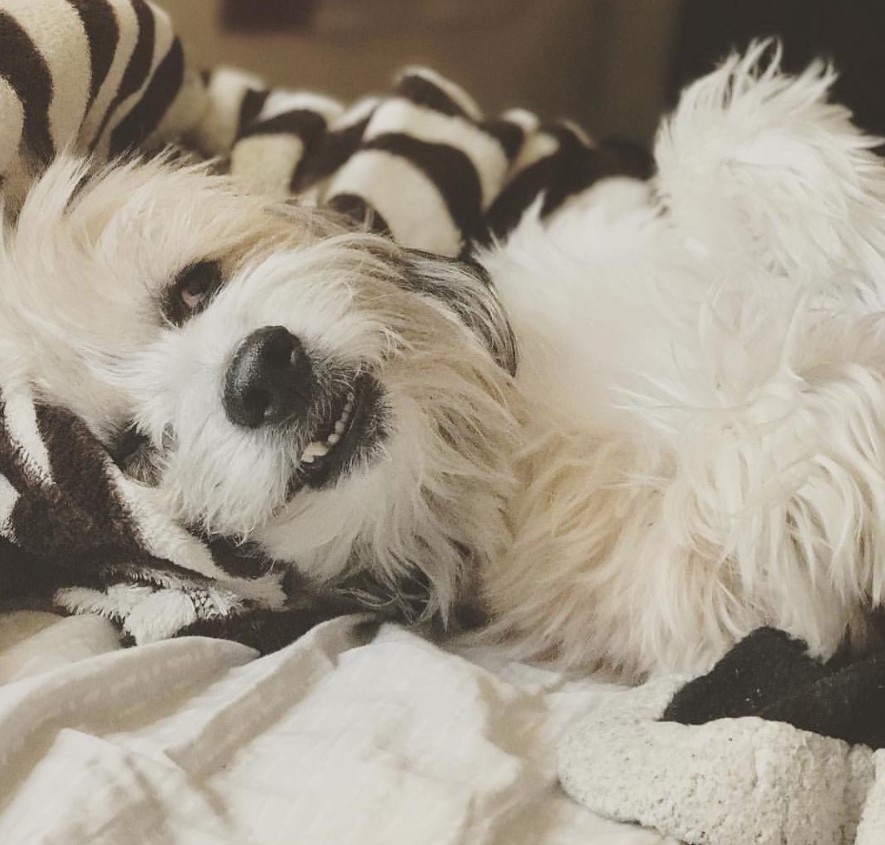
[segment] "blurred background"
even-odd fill
[[[489,114],[514,106],[528,107],[546,119],[570,118],[601,138],[616,135],[642,143],[649,142],[661,112],[669,110],[684,83],[709,70],[731,49],[744,47],[752,38],[777,34],[785,43],[785,64],[796,71],[820,54],[834,60],[841,73],[836,96],[854,109],[857,121],[869,131],[885,135],[885,0],[516,0],[157,0],[171,12],[193,63],[202,68],[222,63],[240,65],[265,77],[270,83],[318,90],[346,100],[387,88],[398,67],[416,63],[429,65],[466,87]]]

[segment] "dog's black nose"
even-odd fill
[[[239,346],[227,371],[223,391],[223,407],[229,420],[238,425],[251,428],[281,424],[306,411],[309,406],[314,386],[314,378],[310,360],[298,338],[282,326],[269,326],[254,331]]]

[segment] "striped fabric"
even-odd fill
[[[590,141],[572,125],[545,126],[528,111],[512,111],[490,121],[463,90],[428,69],[404,71],[391,93],[347,106],[314,93],[266,88],[260,79],[237,69],[222,68],[198,75],[187,68],[182,47],[165,12],[146,0],[0,0],[0,178],[8,208],[14,210],[34,177],[62,148],[90,154],[101,162],[132,151],[148,155],[170,141],[227,164],[232,174],[262,191],[336,209],[408,246],[452,257],[465,257],[475,245],[506,234],[537,200],[547,215],[604,177],[619,174],[644,177],[648,163],[643,155]],[[268,564],[220,541],[198,538],[165,519],[151,501],[151,491],[123,477],[107,453],[80,421],[59,409],[35,404],[27,386],[6,382],[0,366],[0,601],[22,589],[52,590],[60,579],[70,586],[55,594],[58,603],[72,612],[99,612],[119,622],[130,641],[143,642],[190,632],[230,637],[267,649],[281,645],[336,609],[318,601],[297,611],[285,609],[283,586]]]
[[[409,246],[456,258],[492,236],[505,236],[534,202],[543,196],[542,213],[547,215],[606,176],[623,175],[646,178],[650,162],[641,151],[610,143],[594,144],[578,129],[568,124],[545,126],[532,113],[514,109],[493,120],[486,119],[467,92],[428,69],[406,69],[388,96],[360,101],[349,107],[317,95],[264,89],[253,76],[226,68],[206,76],[211,106],[196,135],[202,154],[229,156],[231,172],[261,189],[336,208]]]
[[[7,195],[21,195],[31,174],[64,147],[106,158],[141,145],[156,146],[192,128],[205,110],[206,95],[198,75],[186,72],[182,47],[165,12],[145,0],[1,0],[0,15],[0,171]]]
[[[477,242],[505,234],[541,194],[546,214],[607,175],[645,176],[647,160],[632,150],[627,156],[610,144],[593,144],[577,129],[567,124],[544,126],[530,113],[516,109],[493,120],[486,119],[468,93],[426,68],[404,71],[390,94],[348,106],[312,93],[267,89],[257,76],[224,67],[201,76],[186,69],[182,46],[166,13],[146,0],[0,0],[0,173],[8,195],[20,195],[34,171],[65,147],[106,159],[130,150],[151,150],[170,140],[194,145],[204,156],[225,156],[232,172],[260,189],[328,205],[350,213],[408,246],[455,256]]]

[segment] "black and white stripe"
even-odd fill
[[[429,70],[411,69],[402,74],[390,96],[361,102],[348,109],[329,98],[310,93],[267,89],[258,77],[227,67],[198,78],[187,70],[184,54],[166,13],[146,0],[0,0],[0,173],[9,193],[25,179],[35,163],[44,165],[63,147],[90,151],[101,159],[165,140],[188,138],[206,156],[229,157],[231,170],[262,190],[296,195],[349,212],[410,247],[456,257],[491,235],[503,236],[539,197],[543,197],[542,213],[551,213],[570,197],[612,174],[643,175],[636,155],[622,156],[611,146],[591,144],[579,131],[566,125],[544,127],[529,112],[513,111],[489,121],[463,89]]]
[[[1,0],[0,5],[0,87],[0,171],[5,183],[15,185],[34,164],[44,165],[61,150],[69,148],[92,152],[103,158],[137,148],[158,132],[170,140],[190,128],[197,117],[176,111],[177,121],[168,123],[171,108],[185,86],[184,54],[166,13],[144,0]]]
[[[632,160],[621,164],[617,155],[605,145],[597,146],[568,124],[543,128],[534,115],[519,109],[487,121],[471,98],[453,83],[428,70],[414,69],[403,74],[390,96],[337,111],[323,98],[321,108],[306,101],[289,115],[265,122],[259,116],[246,126],[229,119],[223,132],[216,131],[216,151],[232,143],[231,169],[265,190],[302,194],[309,191],[309,200],[331,206],[410,247],[448,256],[464,255],[475,245],[506,234],[537,199],[544,196],[542,213],[549,214],[569,199],[609,175],[643,175]],[[226,112],[235,115],[252,91],[241,78],[238,86],[228,83]]]
[[[492,234],[500,238],[512,230],[530,207],[539,200],[541,204],[540,210],[542,217],[551,214],[561,207],[567,200],[584,192],[606,177],[623,176],[644,179],[650,175],[651,161],[638,150],[629,149],[630,155],[623,155],[614,142],[596,145],[574,127],[564,124],[537,131],[524,146],[524,153],[517,161],[510,178],[499,194],[488,212],[488,224]]]

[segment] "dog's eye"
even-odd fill
[[[221,279],[220,268],[217,262],[207,262],[199,263],[190,267],[181,274],[176,285],[182,304],[191,312],[195,312],[202,308],[219,286]]]
[[[164,309],[165,315],[173,324],[179,325],[205,308],[213,295],[221,285],[222,278],[219,263],[212,261],[204,261],[189,266],[179,274],[167,295]]]

